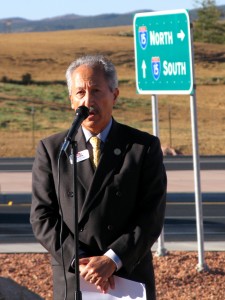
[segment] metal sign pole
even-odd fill
[[[197,121],[197,115],[196,102],[195,91],[194,94],[190,96],[191,119],[192,127],[192,136],[193,158],[194,175],[195,197],[196,219],[197,236],[198,246],[198,265],[197,267],[198,271],[202,271],[206,269],[206,266],[204,262],[204,237],[203,220],[202,205],[202,201],[200,181],[200,169],[198,149],[198,144]]]
[[[157,95],[152,95],[151,100],[152,98],[152,118],[153,134],[158,137],[159,137],[159,126],[158,109],[158,99]]]
[[[152,98],[152,118],[153,134],[158,137],[159,137],[159,126],[158,109],[158,100],[157,95],[152,95],[151,100]],[[166,252],[166,250],[164,247],[164,230],[163,228],[160,237],[159,235],[158,242],[158,246],[157,255],[160,256],[165,256]]]
[[[198,261],[197,270],[202,271],[207,269],[207,266],[204,261],[204,229],[203,224],[202,201],[201,189],[200,172],[199,152],[198,145],[198,134],[197,115],[196,94],[196,90],[195,85],[193,91],[190,97],[191,123],[192,125],[192,137],[193,159],[194,182],[195,196],[196,222],[197,235],[198,249]],[[195,84],[194,63],[193,37],[192,30],[191,31],[191,40],[192,54],[193,52],[192,59],[192,63],[193,81]]]

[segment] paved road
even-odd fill
[[[192,241],[196,240],[195,202],[191,194],[183,198],[181,193],[178,197],[176,194],[170,194],[168,203],[167,204],[165,224],[165,239],[168,241]],[[203,208],[205,239],[207,241],[225,241],[225,193],[222,194],[212,193],[210,197],[203,197]],[[32,236],[32,232],[29,221],[30,204],[24,204],[14,204],[10,206],[6,204],[0,204],[0,234],[1,240],[6,239],[8,234],[15,236],[24,234]]]
[[[195,241],[197,238],[196,230],[195,205],[194,198],[192,194],[177,194],[179,195],[170,194],[168,204],[167,203],[165,226],[165,241]],[[203,196],[203,213],[204,233],[204,237],[205,241],[225,241],[225,193],[214,193],[208,194],[209,193],[201,195]]]
[[[34,158],[30,157],[32,158],[0,158],[0,171],[31,171]],[[168,157],[164,157],[164,162],[167,170],[192,170],[193,168],[193,160],[192,156],[166,156]],[[204,156],[200,157],[200,162],[201,170],[225,170],[225,156]]]
[[[2,171],[0,174],[0,194],[21,193],[31,193],[31,172],[10,172]],[[185,171],[167,171],[168,181],[168,192],[194,192],[194,176],[192,170],[187,170]],[[201,190],[204,192],[225,192],[225,170],[202,170],[201,173]]]
[[[29,217],[31,190],[31,172],[24,171],[20,172],[2,171],[0,173],[0,251],[9,245],[16,242],[21,243],[26,243],[33,244],[37,252],[38,246],[35,242],[29,223]],[[180,171],[182,170],[174,171],[167,171],[168,179],[168,202],[166,214],[165,229],[165,240],[167,245],[176,242],[175,249],[179,243],[184,243],[187,250],[190,245],[190,241],[194,241],[194,248],[197,249],[196,240],[195,212],[194,193],[193,170]],[[205,239],[208,243],[213,243],[210,249],[225,249],[225,170],[201,170],[201,187],[202,191]],[[7,205],[12,203],[12,206]]]
[[[164,158],[164,162],[167,170],[192,170],[193,168],[193,160],[192,156],[168,156]],[[225,156],[203,156],[199,158],[200,162],[200,166],[201,170],[225,170]]]

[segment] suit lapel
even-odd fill
[[[81,222],[84,216],[90,211],[98,196],[104,188],[113,174],[115,173],[126,151],[126,142],[124,138],[119,135],[118,125],[114,120],[113,125],[106,142],[104,146],[103,152],[101,156],[99,164],[94,174],[92,182],[89,189],[80,214],[79,222]]]
[[[87,158],[83,160],[77,162],[77,176],[79,181],[86,191],[87,192],[89,188],[93,178],[93,169],[91,165],[90,159]],[[86,142],[81,128],[79,128],[78,132],[75,139],[76,139],[77,143],[77,151],[78,153],[83,151],[87,149],[86,144]],[[69,147],[66,154],[68,159],[70,158],[71,153]]]
[[[91,165],[90,159],[85,159],[83,160],[78,162],[77,165],[77,169],[78,179],[85,189],[86,191],[87,192],[91,184],[93,177],[93,169]],[[77,135],[77,149],[78,153],[82,151],[87,149],[86,144],[86,142],[82,131],[80,127],[78,134]]]

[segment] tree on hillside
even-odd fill
[[[224,43],[225,39],[225,24],[220,22],[221,11],[217,8],[216,3],[216,1],[212,0],[196,0],[195,2],[196,4],[201,6],[198,11],[198,19],[195,21],[194,26],[194,40],[197,41],[212,43]]]

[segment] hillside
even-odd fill
[[[0,126],[0,156],[33,156],[37,142],[40,138],[69,127],[73,119],[74,114],[69,105],[67,89],[65,83],[65,70],[73,59],[83,54],[100,52],[108,56],[115,64],[117,68],[120,86],[120,98],[113,114],[117,120],[145,131],[152,132],[151,95],[136,95],[134,56],[134,43],[132,35],[132,26],[118,27],[61,31],[36,33],[0,34],[1,45],[0,50],[1,63],[0,68]],[[225,45],[195,43],[195,69],[197,88],[197,96],[200,155],[224,155],[225,133],[225,107],[224,103],[225,69]],[[188,155],[192,153],[190,110],[189,97],[184,95],[159,95],[159,101],[160,135],[163,146],[171,146],[181,153]],[[27,74],[30,74],[34,84],[26,85],[14,84]],[[20,148],[11,146],[19,144]]]
[[[113,27],[93,29],[88,29],[48,32],[5,34],[0,34],[1,45],[0,50],[1,63],[0,68],[0,81],[4,75],[9,79],[21,80],[22,74],[30,73],[35,81],[50,81],[65,80],[64,74],[69,62],[79,55],[90,53],[97,53],[101,52],[110,57],[119,69],[121,76],[134,81],[134,74],[135,70],[134,63],[134,42],[132,34],[133,30],[132,26],[122,26],[120,27]],[[224,66],[225,58],[225,45],[195,43],[195,60],[198,65],[196,72],[197,79],[202,81],[205,77],[209,79],[213,77],[221,78],[225,76],[225,70]],[[202,71],[207,64],[206,70]]]
[[[29,20],[18,18],[13,18],[5,20],[0,20],[0,32],[12,32],[10,33],[19,32],[39,32],[50,31],[67,30],[80,29],[91,28],[108,27],[128,25],[132,24],[133,17],[135,12],[131,12],[124,14],[104,14],[93,16],[81,16],[74,14],[67,15],[44,19],[36,21]]]
[[[130,12],[122,14],[110,13],[112,14],[104,14],[93,16],[83,16],[75,14],[72,14],[39,20],[35,21],[24,19],[17,17],[14,18],[0,19],[0,33],[5,33],[28,32],[39,32],[50,31],[67,30],[80,29],[91,28],[110,27],[117,26],[132,25],[133,19],[134,14],[138,12]],[[191,20],[195,20],[197,16],[197,10],[195,9],[189,11]],[[225,19],[225,5],[217,7],[222,11],[222,19]],[[151,12],[151,9],[144,9],[140,12]]]

